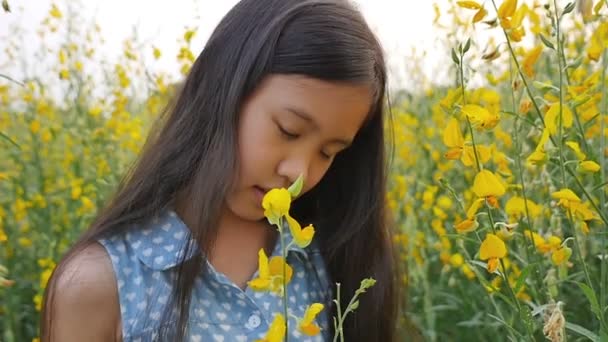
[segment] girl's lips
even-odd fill
[[[266,194],[267,190],[258,186],[254,186],[254,192],[256,196],[260,202],[262,201],[265,194]]]

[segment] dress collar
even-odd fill
[[[126,240],[136,255],[145,265],[154,270],[162,271],[177,266],[185,253],[188,253],[185,260],[188,260],[199,253],[199,248],[192,237],[191,233],[189,229],[176,212],[171,209],[167,209],[157,216],[153,218],[148,222],[130,231],[126,235]],[[286,223],[284,225],[284,242],[287,249],[287,255],[293,254],[308,259],[309,250],[317,248],[314,243],[304,249],[292,243],[293,237]],[[278,236],[272,253],[273,257],[281,255],[281,245],[280,236]]]

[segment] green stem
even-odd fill
[[[514,134],[516,155],[515,160],[519,178],[519,182],[522,188],[521,192],[524,200],[524,204],[526,225],[524,229],[529,233],[527,237],[525,233],[523,238],[527,245],[524,249],[528,263],[531,261],[530,250],[532,251],[540,268],[534,270],[534,272],[538,288],[542,288],[543,279],[541,275],[545,274],[544,266],[542,262],[542,256],[538,253],[536,251],[532,236],[532,222],[527,201],[528,201],[521,159],[521,143],[518,133]],[[515,115],[514,125],[514,131],[519,133],[518,125],[520,117],[519,115]],[[512,106],[514,111],[518,110],[516,106],[515,97],[513,90],[511,91],[512,99]],[[542,292],[539,293],[536,288],[533,288],[534,293],[545,301],[545,297]],[[513,74],[511,71],[510,75],[511,85],[513,82]],[[509,63],[510,68],[512,71],[512,63]]]
[[[604,49],[602,56],[602,73],[601,77],[602,89],[602,117],[600,117],[600,165],[602,165],[600,172],[600,183],[602,184],[606,182],[606,161],[605,157],[606,149],[606,141],[604,132],[605,130],[605,118],[608,114],[608,98],[606,82],[606,71],[608,68],[608,58],[607,49]],[[600,283],[600,308],[605,308],[607,304],[607,290],[606,285],[608,282],[608,278],[605,259],[601,262]],[[606,204],[606,190],[601,190],[600,195],[600,208],[605,208]],[[603,234],[601,248],[601,252],[605,255],[608,245],[606,234]],[[604,229],[608,228],[608,225],[604,224]]]
[[[282,298],[283,304],[283,308],[285,319],[285,324],[286,332],[285,341],[288,342],[289,340],[289,323],[288,304],[287,299],[288,301],[288,293],[286,277],[287,273],[287,260],[285,244],[284,240],[283,227],[283,218],[280,218],[279,221],[280,228],[279,232],[280,238],[281,248],[283,259],[282,281],[283,289],[283,294]]]
[[[553,0],[555,19],[556,38],[557,48],[557,53],[559,72],[559,98],[560,104],[559,115],[558,144],[560,163],[560,169],[562,177],[562,185],[565,189],[567,187],[566,176],[566,165],[564,164],[563,147],[563,72],[562,59],[560,55],[563,52],[562,41],[560,33],[560,25],[561,19],[558,13],[557,1]],[[573,218],[570,209],[568,209],[568,220],[571,228],[575,243],[575,248],[579,257],[588,286],[593,290],[593,284],[589,275],[586,263],[582,254]],[[603,309],[600,309],[600,325],[604,326]],[[603,132],[599,134],[603,136]],[[584,141],[584,136],[582,138]]]

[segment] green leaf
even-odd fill
[[[472,39],[468,38],[462,51],[463,54],[467,52],[469,49],[471,45],[471,40]]]
[[[288,190],[292,198],[293,198],[297,197],[300,193],[302,189],[303,185],[303,177],[300,173],[300,175],[293,184],[290,185],[292,186],[289,186]]]
[[[566,322],[565,327],[566,329],[588,338],[592,341],[595,342],[599,342],[600,341],[599,336],[585,328],[578,325],[570,322]]]
[[[3,0],[2,3],[2,8],[3,8],[5,12],[11,12],[9,5],[7,0]]]
[[[545,37],[544,36],[543,34],[539,34],[540,38],[544,45],[551,49],[555,50],[555,48],[553,44]]]
[[[359,300],[355,300],[357,301],[353,302],[350,308],[352,310],[356,310],[359,306]]]
[[[522,270],[520,275],[517,280],[513,291],[517,294],[521,288],[524,284],[527,277],[527,276],[532,269],[534,265],[533,264],[529,264]]]
[[[455,64],[459,65],[460,64],[459,59],[454,48],[452,48],[451,53],[452,60],[453,60]]]
[[[562,16],[571,12],[575,7],[575,6],[574,2],[571,2],[567,4],[563,11]]]
[[[577,282],[575,282],[581,289],[589,301],[591,305],[591,311],[596,315],[599,320],[600,318],[600,308],[598,300],[595,293],[592,288],[591,288],[587,285],[583,283]]]

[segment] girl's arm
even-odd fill
[[[51,321],[50,342],[77,342],[85,341],[89,342],[102,341],[121,341],[120,310],[116,282],[110,258],[103,247],[95,242],[73,257],[65,266],[64,272],[59,274],[54,291],[54,299],[51,309]]]

